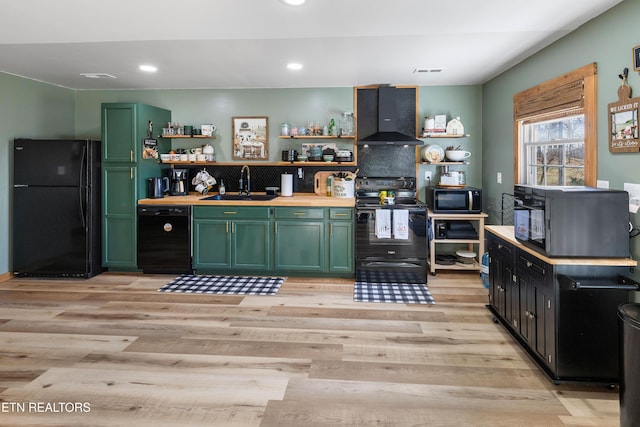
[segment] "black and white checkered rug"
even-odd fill
[[[426,284],[422,283],[372,283],[356,281],[354,287],[354,301],[359,302],[384,302],[414,304],[436,304]]]
[[[162,292],[172,292],[202,294],[219,294],[254,295],[275,295],[278,291],[285,279],[280,277],[231,276],[205,275],[181,275],[157,291]]]

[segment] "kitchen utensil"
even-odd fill
[[[319,171],[314,174],[314,193],[321,196],[327,196],[327,177],[332,176],[339,174],[339,171]]]

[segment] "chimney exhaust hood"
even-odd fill
[[[423,145],[423,142],[415,137],[416,127],[416,87],[400,87],[385,86],[376,88],[363,88],[358,91],[357,115],[359,135],[369,135],[358,140],[357,145]]]

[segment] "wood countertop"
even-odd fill
[[[515,238],[513,226],[508,226],[486,225],[485,230],[511,243],[521,249],[531,254],[549,264],[556,265],[582,265],[605,266],[628,266],[633,267],[637,266],[637,261],[630,258],[587,258],[583,257],[561,258],[550,258],[522,244]]]
[[[153,199],[140,199],[137,204],[154,205],[175,205],[220,206],[293,206],[320,207],[355,207],[355,198],[344,198],[321,196],[314,193],[294,193],[291,197],[279,196],[270,200],[248,200],[244,201],[232,200],[201,200],[205,198],[218,194],[214,192],[204,195],[194,192],[184,196],[168,196],[163,198]],[[256,195],[265,194],[264,192],[255,192]]]

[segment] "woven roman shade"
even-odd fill
[[[585,77],[594,75],[597,71],[594,63],[580,69],[548,82],[539,85],[514,95],[514,117],[516,121],[522,121],[526,122],[539,121],[571,115],[581,114],[584,110],[585,94],[584,83]]]

